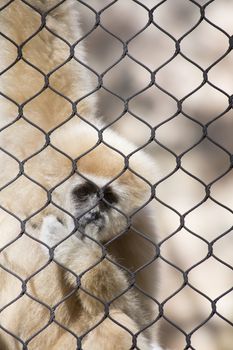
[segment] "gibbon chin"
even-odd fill
[[[0,268],[1,287],[0,292],[0,338],[1,350],[21,349],[24,342],[30,350],[60,350],[64,349],[105,350],[152,349],[150,344],[156,337],[151,334],[150,327],[157,315],[153,301],[157,275],[156,269],[155,228],[148,205],[153,197],[152,185],[157,177],[157,166],[152,158],[109,128],[103,129],[103,121],[96,116],[96,102],[91,92],[95,90],[95,82],[91,79],[89,71],[78,61],[87,62],[82,44],[74,45],[82,36],[77,14],[80,6],[77,1],[67,0],[56,7],[57,1],[30,0],[25,1],[15,0],[7,5],[0,13],[0,31],[11,40],[1,37],[1,70],[6,69],[0,78],[2,96],[0,146],[2,150],[0,157],[1,170],[0,177]],[[72,52],[71,47],[75,49],[75,56]]]

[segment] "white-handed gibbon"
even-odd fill
[[[61,350],[65,349],[106,350],[152,349],[150,327],[156,318],[156,304],[153,299],[156,282],[156,249],[153,219],[147,207],[143,208],[153,197],[152,185],[155,181],[158,171],[154,160],[135,146],[107,127],[103,132],[103,123],[97,116],[95,99],[92,94],[99,82],[91,79],[81,39],[82,35],[77,14],[80,5],[78,1],[38,0],[17,0],[3,3],[0,13],[1,68],[0,85],[1,90],[0,147],[0,284],[0,338],[1,350],[29,349],[34,350]]]

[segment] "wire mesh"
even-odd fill
[[[232,293],[232,283],[223,291],[213,298],[196,283],[192,283],[192,273],[211,259],[228,269],[232,278],[232,263],[215,253],[216,245],[232,232],[232,224],[210,239],[193,228],[188,218],[210,201],[232,214],[231,205],[227,205],[212,194],[215,185],[232,173],[232,152],[211,134],[211,127],[232,110],[232,95],[210,79],[211,71],[232,53],[232,36],[224,29],[209,18],[207,11],[217,0],[204,2],[191,0],[179,3],[182,8],[189,4],[197,15],[193,24],[180,36],[171,33],[158,15],[163,8],[166,16],[171,0],[153,1],[150,6],[141,1],[131,0],[130,4],[136,6],[138,11],[144,13],[145,20],[139,29],[124,40],[105,24],[104,17],[110,17],[109,11],[117,6],[125,6],[118,0],[110,1],[98,10],[88,1],[80,1],[75,2],[93,19],[85,34],[71,42],[59,32],[54,31],[47,20],[50,14],[65,5],[68,1],[56,1],[43,12],[39,9],[36,1],[21,0],[31,14],[36,14],[40,23],[37,29],[32,31],[30,36],[20,43],[15,42],[8,33],[1,29],[1,39],[11,44],[17,52],[14,60],[9,65],[1,67],[1,77],[6,76],[20,61],[39,74],[44,86],[36,91],[32,91],[31,97],[26,100],[16,101],[2,88],[0,94],[2,98],[15,106],[18,115],[0,126],[1,135],[21,120],[44,136],[45,144],[32,152],[30,148],[24,159],[18,159],[17,150],[10,150],[3,145],[0,149],[3,155],[18,163],[18,172],[1,185],[1,193],[23,177],[45,192],[45,199],[42,205],[38,204],[38,209],[24,218],[11,211],[4,203],[0,205],[1,211],[15,219],[21,229],[16,228],[15,237],[1,246],[0,254],[6,259],[8,249],[24,237],[46,247],[50,258],[41,262],[36,271],[25,278],[11,269],[11,263],[4,260],[0,261],[0,268],[12,277],[17,290],[14,298],[6,303],[1,302],[0,316],[6,310],[14,309],[14,305],[25,296],[42,306],[48,311],[48,321],[24,340],[20,331],[14,332],[6,327],[0,317],[0,328],[3,335],[7,335],[15,341],[15,347],[22,349],[30,349],[35,339],[41,335],[46,337],[45,331],[52,332],[55,325],[75,339],[75,349],[82,349],[82,341],[107,318],[130,334],[132,341],[131,349],[139,349],[137,339],[146,331],[162,323],[162,342],[172,349],[204,349],[204,345],[196,346],[195,335],[216,317],[232,328],[232,319],[220,312],[218,306],[221,301]],[[57,247],[73,236],[77,229],[82,231],[78,222],[87,212],[82,213],[78,218],[58,204],[53,196],[55,190],[64,184],[72,175],[77,174],[86,179],[76,166],[78,161],[93,151],[101,144],[112,150],[123,159],[124,167],[104,185],[100,192],[100,200],[124,216],[126,221],[126,227],[104,245],[89,237],[101,249],[101,255],[95,263],[78,274],[59,262],[54,255]],[[108,247],[115,241],[122,238],[132,226],[132,218],[153,200],[165,210],[172,212],[178,219],[178,225],[156,243],[144,232],[134,227],[135,232],[152,246],[153,256],[133,271],[127,268],[107,255]],[[151,197],[129,216],[104,198],[104,189],[124,174],[128,169],[151,188]],[[128,286],[107,303],[82,286],[82,277],[103,261],[106,261],[120,270],[124,270],[128,277]],[[132,288],[154,303],[154,307],[152,317],[135,333],[119,322],[109,312],[111,304],[123,295],[128,293]],[[43,212],[52,205],[74,220],[75,226],[68,236],[51,248],[30,233],[27,224],[39,214]],[[81,292],[90,296],[103,306],[102,317],[78,334],[70,327],[62,323],[56,315],[60,307],[66,305],[73,296]],[[31,280],[50,266],[52,262],[69,272],[76,281],[75,287],[62,292],[62,297],[52,306],[35,296],[28,286]],[[191,40],[191,35],[204,23],[222,34],[228,42],[226,50],[210,63],[203,65],[189,56],[183,48],[185,41]],[[96,143],[77,158],[72,157],[51,141],[53,134],[76,117],[83,121],[90,129],[95,131],[98,137]],[[65,60],[60,60],[56,67],[45,72],[24,55],[24,48],[43,30],[47,31],[65,46],[69,53]],[[89,39],[99,29],[119,44],[120,54],[100,72],[84,61],[77,55],[79,44]],[[54,74],[68,65],[71,60],[88,70],[96,79],[96,86],[75,99],[63,93],[50,82]],[[161,299],[156,297],[137,285],[136,280],[137,274],[143,274],[145,269],[158,261],[168,266],[182,277],[179,285]],[[49,147],[66,159],[70,165],[65,175],[61,174],[60,180],[49,189],[39,182],[39,178],[29,175],[26,169],[28,163]],[[146,149],[154,144],[171,157],[175,165],[155,182],[151,183],[139,173],[130,167],[130,159],[142,149]],[[70,107],[65,109],[65,119],[45,130],[27,116],[27,106],[43,94],[48,89]],[[201,175],[184,165],[186,157],[207,141],[225,154],[227,166],[209,181],[203,180]],[[201,185],[201,197],[182,211],[163,199],[159,187],[176,176],[180,172]],[[172,51],[169,58],[162,59],[154,70],[136,55],[132,54],[132,45],[148,28],[152,28],[163,35],[164,41],[169,41]],[[102,92],[117,99],[123,106],[123,110],[100,128],[78,110],[78,106],[84,101],[88,100],[98,92]],[[121,150],[114,147],[104,137],[106,130],[117,125],[121,122],[124,129],[126,114],[139,124],[138,129],[146,129],[148,137],[146,141],[140,141],[138,146],[126,156]],[[189,330],[173,315],[167,311],[169,303],[182,293],[186,287],[208,303],[207,314],[200,308],[201,315]],[[109,86],[107,76],[126,59],[147,73],[148,80],[138,89],[133,90],[127,98]],[[175,110],[160,121],[153,124],[134,110],[133,103],[135,99],[156,88],[174,104]],[[201,75],[201,80],[179,98],[176,94],[176,87],[169,88],[160,76],[178,58],[196,68]],[[181,267],[177,260],[166,256],[166,243],[177,240],[182,229],[191,235],[187,239],[195,238],[203,243],[203,255],[187,267]],[[207,121],[192,115],[185,104],[196,94],[207,86],[225,97],[225,107]],[[176,122],[180,115],[202,132],[179,153],[161,137],[160,131],[172,121]],[[3,2],[0,9],[3,16],[16,1],[12,0]],[[8,349],[4,344],[4,337],[0,336],[0,342],[2,349]],[[174,337],[182,336],[182,341],[178,346]],[[191,73],[180,84],[186,85]],[[165,278],[162,276],[161,289]],[[25,142],[22,134],[20,142]],[[89,210],[95,208],[96,202]],[[31,199],[28,192],[28,203]],[[182,299],[179,305],[182,308]]]

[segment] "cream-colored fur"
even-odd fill
[[[40,28],[44,12],[52,8],[58,1],[29,0],[24,2],[15,0],[0,12],[0,30],[12,40],[1,39],[1,70],[6,69],[0,78],[1,91],[5,94],[1,99],[1,105],[0,162],[1,169],[0,178],[0,277],[1,281],[0,298],[0,340],[1,350],[22,349],[22,343],[26,342],[29,350],[59,350],[80,348],[80,341],[84,350],[129,350],[137,336],[137,346],[142,350],[150,349],[148,331],[140,332],[155,316],[150,304],[135,287],[129,288],[131,275],[126,270],[135,271],[155,257],[155,247],[142,237],[141,232],[154,242],[154,226],[149,223],[147,207],[131,217],[131,213],[135,212],[149,200],[151,195],[150,183],[155,181],[157,169],[152,159],[140,150],[129,158],[129,171],[125,157],[137,148],[114,132],[108,129],[103,132],[104,143],[98,143],[98,132],[102,127],[102,121],[96,118],[95,99],[90,95],[98,84],[97,79],[92,80],[89,71],[72,57],[69,45],[51,32],[63,38],[72,45],[82,37],[77,17],[78,3],[68,0],[48,13],[46,17],[46,27]],[[73,225],[74,206],[70,196],[72,189],[79,183],[84,181],[83,177],[95,183],[100,187],[110,183],[121,199],[118,209],[123,210],[125,215],[113,210],[113,221],[106,226],[104,240],[112,239],[119,235],[105,250],[93,240],[103,242],[90,228],[85,239],[81,239]],[[154,264],[136,274],[136,284],[150,295],[154,296]],[[75,49],[75,55],[80,61],[87,63],[81,41]],[[54,252],[54,260],[49,260],[49,247],[58,244]],[[133,228],[126,229],[130,223],[126,216],[132,220]],[[104,308],[104,303],[111,302],[109,309]],[[21,59],[17,61],[17,46]],[[31,9],[30,4],[37,8],[38,12]],[[145,178],[148,183],[134,173]],[[65,124],[57,128],[66,119]],[[123,268],[113,263],[121,264]]]

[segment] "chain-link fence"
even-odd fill
[[[1,75],[0,162],[1,166],[0,183],[0,268],[1,287],[0,296],[0,349],[79,349],[112,348],[110,342],[123,350],[120,340],[127,333],[128,348],[146,350],[149,342],[161,343],[164,349],[231,350],[233,341],[232,254],[232,82],[231,75],[232,53],[232,3],[226,0],[162,0],[69,1],[2,0],[0,4]],[[101,347],[98,342],[99,332],[105,340]],[[103,287],[100,293],[95,281],[102,281]],[[110,226],[115,236],[108,236]],[[105,235],[101,240],[98,236],[98,231]],[[57,236],[49,235],[49,227]],[[101,122],[95,115],[105,117]],[[127,316],[136,323],[130,324]],[[94,195],[94,200],[84,205]],[[119,318],[119,310],[125,314]],[[112,294],[107,292],[114,286]]]

